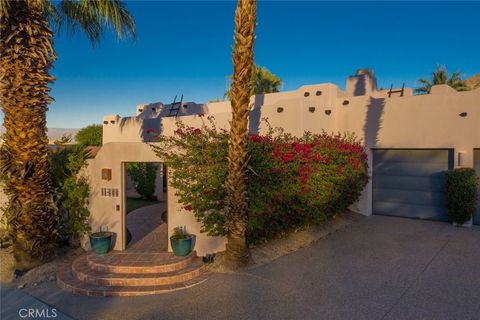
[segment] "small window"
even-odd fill
[[[152,107],[152,111],[155,111],[156,110],[155,107]]]
[[[309,107],[309,112],[314,113],[315,111],[315,107]]]
[[[103,124],[107,125],[108,123],[108,121],[103,121]]]
[[[307,97],[311,94],[309,92],[305,92],[304,95],[304,97]]]
[[[110,123],[115,124],[115,120],[111,120]]]

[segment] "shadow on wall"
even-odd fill
[[[259,131],[261,115],[261,107],[263,106],[264,102],[264,94],[258,94],[256,95],[255,96],[255,100],[253,108],[250,112],[249,117],[249,132],[252,133],[258,133]]]
[[[367,83],[366,79],[366,75],[357,75],[358,79],[355,84],[354,95],[355,96],[362,96],[366,94],[366,87]]]
[[[369,148],[375,147],[378,143],[379,132],[382,127],[382,116],[384,112],[384,108],[386,103],[385,98],[376,98],[370,97],[369,103],[367,106],[368,110],[367,110],[364,128],[365,145]]]

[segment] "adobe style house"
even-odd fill
[[[356,74],[347,78],[345,91],[330,83],[302,86],[296,90],[255,96],[251,98],[252,107],[249,126],[252,133],[263,133],[266,129],[261,122],[261,118],[268,118],[271,125],[282,128],[295,135],[301,135],[304,131],[319,132],[351,132],[364,141],[369,158],[369,172],[372,178],[358,202],[350,209],[364,215],[378,214],[444,221],[448,220],[445,206],[443,171],[456,167],[474,167],[480,174],[480,88],[470,91],[458,92],[446,85],[433,86],[430,94],[414,96],[410,88],[378,90],[373,72],[361,70]],[[154,143],[156,134],[172,135],[175,128],[175,117],[170,117],[172,105],[157,103],[138,105],[135,116],[123,118],[117,115],[105,116],[103,123],[103,145],[89,165],[87,172],[90,176],[92,191],[90,204],[92,231],[109,229],[117,234],[115,250],[126,249],[125,162],[163,162],[153,152],[148,143]],[[184,211],[176,198],[174,189],[169,187],[167,192],[168,212],[168,234],[177,226],[185,226],[188,231],[197,235],[196,248],[198,255],[224,250],[225,239],[209,237],[199,232],[201,227],[192,214]],[[228,127],[231,116],[229,100],[204,104],[182,103],[177,114],[186,125],[199,127],[204,119],[199,113],[213,115],[219,127]],[[480,210],[474,218],[474,224],[480,224]]]

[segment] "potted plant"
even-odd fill
[[[448,207],[448,214],[455,226],[472,227],[472,216],[475,211],[477,194],[477,177],[474,169],[470,168],[458,168],[446,172],[445,188]]]
[[[194,240],[194,235],[187,233],[185,229],[181,227],[175,227],[172,236],[170,236],[170,240],[171,246],[173,251],[176,256],[187,256],[193,249],[194,245],[193,238]]]
[[[112,232],[104,231],[99,231],[101,232],[96,232],[89,235],[91,248],[97,254],[105,254],[109,252],[111,247],[113,234]]]

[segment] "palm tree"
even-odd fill
[[[432,81],[425,79],[419,79],[418,82],[421,83],[421,86],[415,89],[415,93],[420,94],[426,94],[430,93],[430,91],[433,85],[446,84],[458,91],[464,91],[469,89],[461,78],[461,73],[457,71],[450,76],[450,79],[448,76],[448,72],[445,66],[438,66],[434,72],[432,72]]]
[[[250,94],[252,95],[270,93],[278,92],[283,82],[279,77],[272,73],[266,68],[261,66],[253,65],[252,77],[251,81],[252,83],[251,90]],[[224,98],[230,98],[230,89],[225,93]],[[230,76],[231,80],[234,77]]]
[[[226,184],[228,194],[226,212],[227,218],[228,242],[226,248],[226,262],[228,267],[235,269],[245,264],[249,256],[245,237],[246,215],[247,206],[246,199],[246,169],[248,161],[247,144],[249,107],[252,84],[251,80],[254,62],[254,55],[253,51],[255,34],[256,14],[256,0],[238,0],[235,16],[235,43],[232,58],[234,68],[233,81],[230,92],[232,111],[232,117],[228,158],[229,166],[229,172]]]
[[[53,99],[49,94],[50,90],[49,85],[56,79],[48,73],[57,55],[53,47],[53,33],[49,22],[59,27],[61,23],[66,23],[71,31],[79,28],[84,30],[93,43],[98,42],[105,27],[112,26],[119,37],[134,36],[135,28],[133,19],[122,3],[116,0],[84,0],[55,2],[44,0],[0,0],[0,85],[1,107],[4,113],[4,125],[6,129],[3,146],[0,155],[0,174],[3,178],[8,201],[5,211],[9,235],[13,243],[12,247],[17,269],[29,269],[37,265],[52,254],[56,240],[57,209],[54,203],[54,193],[49,172],[48,139],[46,135],[46,114],[49,104]]]

